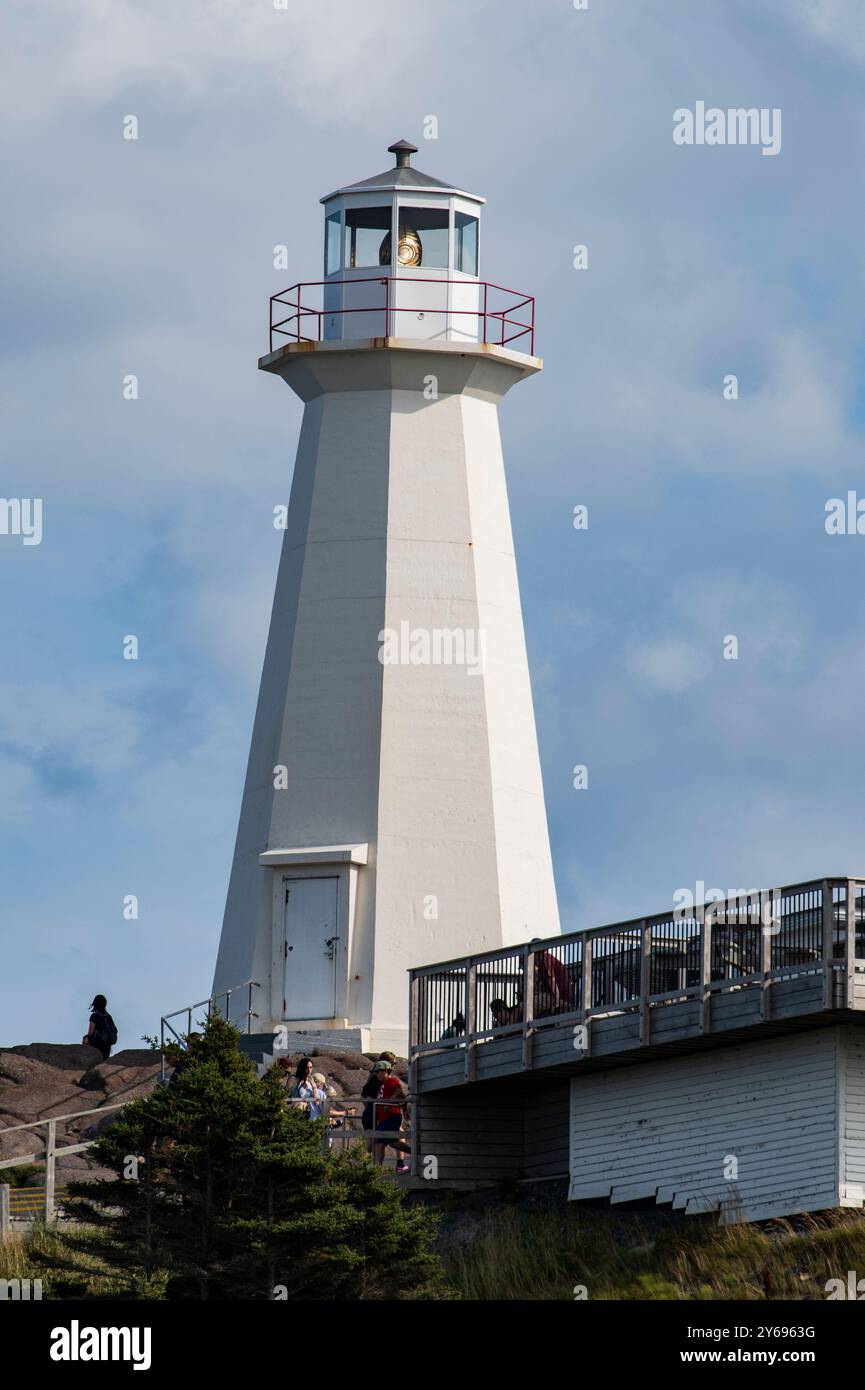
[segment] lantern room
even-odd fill
[[[484,199],[424,173],[411,165],[417,147],[402,139],[387,148],[396,162],[382,173],[337,190],[321,199],[324,209],[324,268],[322,336],[326,339],[359,340],[377,336],[477,342],[483,337],[480,319],[484,309],[479,278],[480,212]]]

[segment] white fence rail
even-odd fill
[[[41,1151],[0,1160],[0,1170],[41,1162],[46,1163],[46,1175],[43,1212],[46,1224],[55,1220],[56,1159],[86,1152],[97,1140],[68,1145],[57,1145],[57,1125],[91,1115],[103,1115],[119,1109],[128,1102],[118,1102],[82,1111],[12,1126],[0,1130],[0,1137],[10,1133],[47,1129],[45,1148]],[[354,1141],[370,1141],[391,1144],[398,1141],[410,1142],[410,1129],[403,1127],[398,1131],[361,1128],[362,1116],[347,1107],[372,1105],[375,1111],[384,1107],[406,1109],[406,1103],[395,1100],[378,1101],[356,1096],[343,1098],[330,1096],[325,1103],[323,1116],[328,1122],[333,1118],[341,1118],[341,1125],[329,1127],[325,1139],[327,1147],[334,1145],[343,1148]],[[12,1216],[9,1184],[0,1183],[0,1241],[11,1233]],[[304,1101],[289,1100],[290,1105],[305,1105]]]
[[[66,1157],[86,1151],[95,1143],[95,1139],[73,1145],[57,1145],[57,1125],[94,1114],[103,1115],[122,1107],[125,1101],[77,1112],[8,1127],[0,1130],[0,1137],[19,1131],[47,1129],[45,1148],[41,1151],[0,1160],[0,1170],[17,1167],[31,1163],[46,1162],[44,1218],[48,1224],[55,1219],[55,1178],[57,1157]],[[0,1235],[8,1234],[10,1223],[9,1210],[10,1206],[8,1184],[3,1184],[1,1190],[5,1190],[5,1199],[0,1194]]]

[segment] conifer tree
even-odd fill
[[[171,1084],[125,1106],[91,1152],[115,1177],[68,1185],[76,1215],[99,1228],[99,1253],[110,1265],[127,1270],[132,1297],[161,1286],[168,1298],[215,1299],[353,1299],[446,1296],[437,1257],[430,1252],[435,1220],[419,1205],[410,1205],[396,1185],[374,1166],[360,1144],[336,1154],[325,1146],[325,1121],[311,1121],[303,1111],[286,1105],[282,1084],[273,1070],[261,1077],[238,1049],[237,1029],[214,1014],[186,1057],[186,1066]]]

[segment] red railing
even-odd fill
[[[528,338],[528,353],[534,356],[535,298],[489,282],[410,277],[373,276],[361,278],[298,283],[270,297],[270,352],[284,340],[299,342],[323,341],[323,320],[354,314],[381,315],[381,337],[399,336],[400,314],[423,314],[444,316],[445,322],[444,338],[449,339],[453,319],[477,321],[477,342],[502,346]],[[411,284],[436,285],[443,287],[446,299],[451,297],[445,287],[453,285],[465,290],[475,288],[478,292],[478,308],[437,307],[433,304],[396,304],[391,286],[406,287]],[[325,288],[377,284],[382,287],[381,303],[330,307],[309,304],[304,301],[318,290],[317,298],[323,300]],[[302,330],[312,326],[308,320],[314,320],[316,336]],[[507,302],[501,304],[499,296],[507,296]],[[523,340],[521,350],[527,350]]]

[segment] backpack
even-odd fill
[[[106,1011],[102,1016],[96,1026],[96,1031],[99,1038],[103,1040],[108,1047],[112,1047],[116,1044],[118,1037],[118,1032],[112,1016]]]

